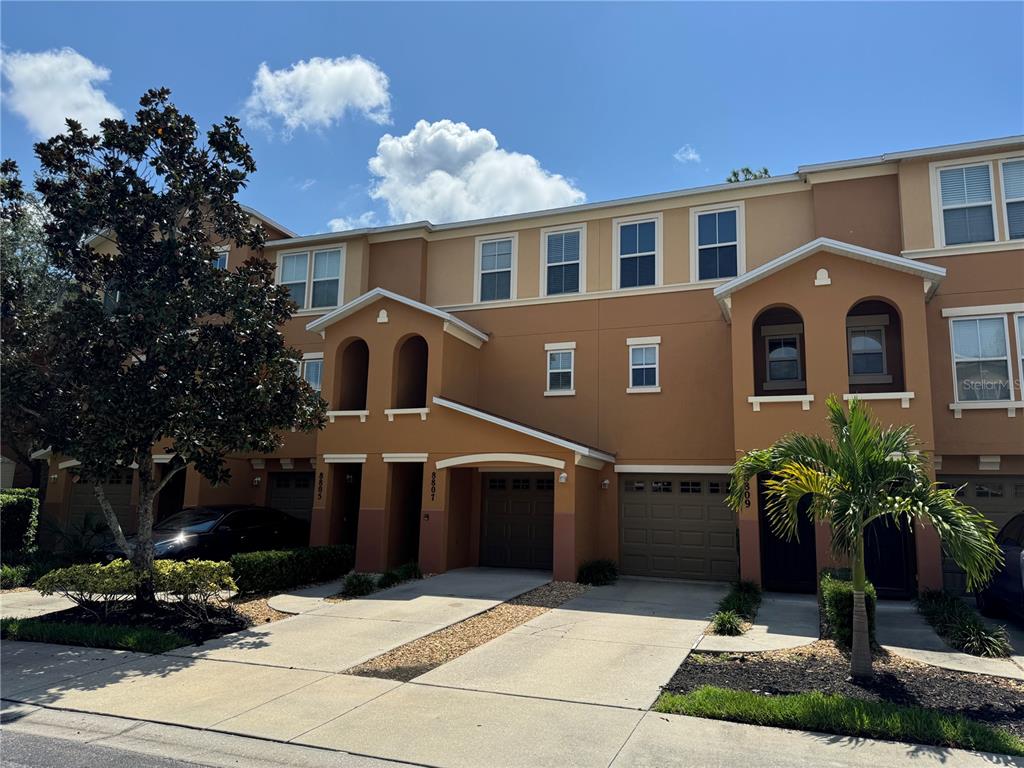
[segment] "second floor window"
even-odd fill
[[[738,242],[737,209],[730,209],[697,214],[697,246],[698,280],[705,280],[735,277],[738,273]]]
[[[1024,159],[1016,159],[1002,163],[1001,168],[1007,232],[1008,240],[1024,238]]]
[[[342,263],[342,249],[335,248],[308,252],[282,254],[280,264],[280,284],[288,289],[292,299],[300,309],[336,307],[340,302],[340,294]]]
[[[654,388],[658,386],[658,345],[633,346],[629,347],[630,359],[630,389]]]
[[[319,358],[314,359],[304,359],[299,364],[300,374],[310,385],[314,390],[319,392],[321,388],[322,367],[323,361]]]
[[[507,300],[511,298],[512,292],[512,278],[513,242],[511,238],[504,238],[495,240],[483,241],[480,245],[480,273],[479,296],[481,301]]]
[[[771,335],[765,337],[767,368],[767,378],[769,383],[786,382],[797,382],[802,379],[801,372],[799,342],[799,335]]]
[[[952,350],[955,374],[955,398],[957,402],[986,401],[1003,401],[1012,399],[1006,316],[951,319]]]
[[[657,280],[657,245],[656,220],[642,221],[619,224],[619,288],[627,288],[656,285]]]
[[[226,270],[228,263],[228,249],[218,249],[216,258],[211,262],[214,267],[219,269]]]
[[[885,332],[883,327],[848,328],[849,369],[851,377],[861,376],[886,375],[885,344]]]
[[[978,165],[940,169],[939,179],[944,245],[949,246],[972,243],[995,241],[995,235],[991,182],[991,167],[989,163]]]
[[[548,392],[572,392],[574,387],[573,372],[574,352],[570,350],[548,351]]]
[[[561,232],[548,233],[545,237],[546,260],[546,295],[552,295],[580,292],[581,262],[581,229]]]

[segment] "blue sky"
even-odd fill
[[[1024,132],[1024,3],[495,4],[51,3],[3,3],[4,103],[0,125],[3,155],[34,171],[31,146],[53,121],[56,104],[94,115],[115,110],[130,114],[144,89],[166,84],[180,107],[206,125],[226,114],[240,114],[259,169],[241,199],[303,234],[354,224],[430,218],[435,221],[642,194],[721,182],[732,167],[767,165],[774,175],[793,171],[797,165]],[[253,85],[262,64],[266,65],[260,86]]]

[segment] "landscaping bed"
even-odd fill
[[[865,701],[924,707],[948,714],[956,714],[1006,730],[1024,739],[1024,683],[997,677],[951,671],[880,652],[875,653],[873,680],[863,683],[848,681],[850,658],[830,641],[819,642],[791,650],[750,654],[691,653],[665,687],[666,692],[688,694],[706,685],[751,692],[763,697],[816,691],[825,694],[837,694]]]
[[[479,614],[394,649],[345,671],[345,674],[382,678],[406,682],[448,662],[530,620],[586,592],[590,587],[572,582],[551,582]]]

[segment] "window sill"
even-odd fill
[[[335,306],[332,307],[310,308],[300,309],[293,313],[292,317],[304,317],[322,315],[326,314],[338,308]]]
[[[426,421],[430,409],[426,407],[422,408],[401,408],[385,409],[384,412],[387,417],[389,422],[393,422],[396,415],[419,415],[422,421]]]
[[[659,393],[661,392],[661,386],[651,386],[649,387],[629,387],[625,390],[627,394],[636,394]]]
[[[575,396],[575,390],[573,389],[571,390],[547,390],[543,393],[545,397],[570,396]]]
[[[909,250],[902,251],[900,255],[906,258],[916,259],[995,252],[1024,249],[1024,240],[1017,239],[1011,240],[990,241],[968,244],[925,249]]]
[[[860,400],[866,401],[900,400],[902,408],[906,409],[910,407],[910,400],[914,399],[916,393],[904,391],[904,392],[861,393],[848,393],[843,395],[844,401]]]
[[[336,411],[327,411],[326,415],[327,415],[331,424],[335,423],[335,418],[358,417],[360,422],[366,422],[369,412],[368,410],[338,410]]]
[[[963,410],[997,410],[1006,409],[1007,417],[1014,418],[1018,409],[1024,409],[1024,401],[974,401],[972,402],[950,403],[948,407],[954,414],[954,418],[961,419]]]
[[[800,395],[751,396],[748,396],[747,400],[752,406],[754,412],[760,412],[762,404],[793,403],[801,403],[802,410],[806,411],[810,410],[810,404],[815,400],[814,395],[808,394],[802,394]]]

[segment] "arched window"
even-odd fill
[[[394,408],[426,408],[428,351],[427,343],[423,337],[417,335],[407,338],[399,348],[395,365],[394,399]]]
[[[369,352],[367,343],[361,339],[355,339],[348,344],[340,355],[336,356],[335,387],[336,391],[334,401],[338,410],[349,411],[366,409]]]
[[[862,393],[904,391],[903,351],[900,315],[894,306],[882,299],[866,299],[855,304],[849,311],[846,318],[849,384],[849,393]]]
[[[755,377],[754,386],[757,396],[799,394],[806,394],[804,339],[803,321],[799,313],[788,307],[774,307],[762,311],[755,321],[753,328],[754,372]]]

